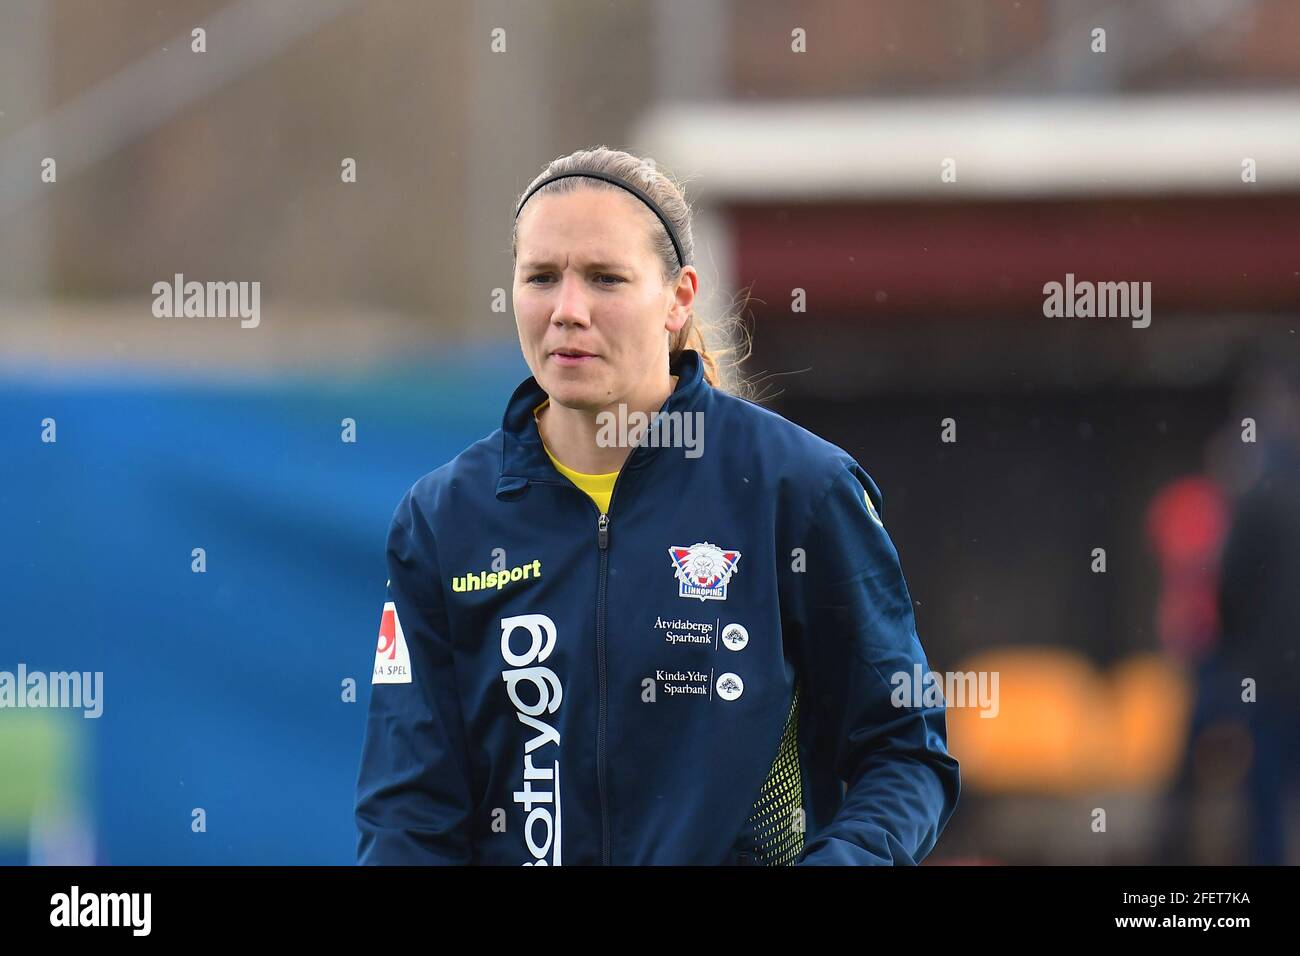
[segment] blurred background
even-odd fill
[[[754,347],[743,368],[764,404],[850,451],[880,485],[932,669],[999,673],[999,715],[951,706],[948,741],[963,768],[963,800],[928,863],[1300,863],[1296,785],[1300,728],[1300,340],[1300,5],[1288,0],[987,0],[665,0],[494,2],[490,0],[3,0],[0,28],[0,670],[103,672],[103,711],[0,709],[0,862],[133,864],[350,863],[356,858],[352,799],[384,583],[384,536],[396,502],[413,481],[497,426],[510,390],[526,376],[509,303],[511,215],[518,195],[552,158],[602,143],[648,156],[687,184],[703,281],[701,318],[743,311]],[[1045,317],[1044,286],[1067,279],[1151,283],[1151,319]],[[186,280],[260,282],[260,318],[155,318],[153,284]]]

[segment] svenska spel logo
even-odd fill
[[[724,549],[708,542],[699,542],[688,547],[673,546],[668,549],[676,578],[679,584],[679,596],[687,598],[726,600],[728,581],[736,571],[741,554],[737,551]]]
[[[412,678],[408,648],[394,602],[388,601],[384,605],[378,639],[372,684],[412,683]]]

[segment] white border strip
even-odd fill
[[[1300,187],[1300,94],[1185,97],[934,99],[690,105],[672,104],[653,110],[635,131],[636,147],[685,179],[694,197],[706,202],[731,199],[877,197],[1022,197],[1294,190]],[[947,157],[956,160],[957,182],[941,182],[941,165]],[[1255,159],[1257,182],[1242,182],[1242,159]]]

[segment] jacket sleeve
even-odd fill
[[[388,595],[381,624],[357,786],[355,814],[359,831],[358,862],[364,865],[469,864],[471,856],[469,820],[473,811],[465,732],[459,705],[440,576],[432,533],[409,490],[396,509],[387,540]]]
[[[819,832],[809,832],[796,864],[831,865],[918,864],[932,849],[956,805],[959,793],[959,764],[947,751],[945,710],[942,701],[916,707],[912,695],[899,692],[904,674],[908,685],[930,670],[915,629],[912,604],[894,545],[879,518],[884,509],[877,486],[855,460],[846,458],[813,511],[805,546],[806,568],[790,591],[789,622],[802,664],[803,696],[811,709],[813,758],[831,766],[845,786],[842,802]]]

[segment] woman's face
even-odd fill
[[[513,286],[514,307],[522,352],[532,373],[554,404],[596,411],[624,401],[632,405],[649,390],[658,388],[667,370],[669,334],[681,329],[688,317],[698,280],[693,267],[684,268],[676,286],[664,286],[659,259],[652,253],[648,219],[655,228],[664,228],[635,197],[610,190],[580,189],[572,193],[532,197],[520,216],[517,231],[517,257]]]

